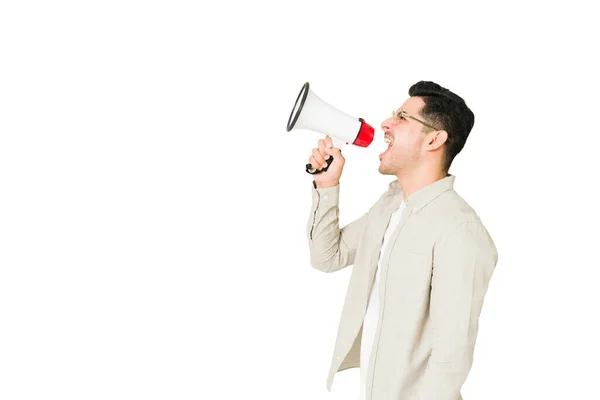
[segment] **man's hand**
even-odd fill
[[[330,157],[334,158],[327,171],[318,173],[313,175],[314,180],[317,188],[324,188],[338,185],[346,159],[341,154],[339,148],[333,147],[333,143],[331,138],[328,136],[324,139],[318,139],[318,148],[313,148],[312,154],[309,158],[309,162],[313,168],[321,169],[327,166],[326,160]]]

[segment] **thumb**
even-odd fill
[[[341,151],[340,149],[336,147],[331,147],[333,148],[326,147],[325,150],[327,154],[332,155],[335,159],[335,155],[339,157],[341,155]]]

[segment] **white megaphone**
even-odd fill
[[[362,147],[367,147],[372,143],[374,135],[374,129],[361,118],[355,118],[335,108],[321,99],[310,90],[308,81],[303,86],[297,98],[293,109],[288,120],[287,127],[288,132],[294,129],[305,129],[323,133],[331,137],[334,146],[339,148],[346,144],[351,144]],[[320,170],[312,168],[311,164],[306,164],[306,171],[310,174],[314,174],[326,171],[333,160],[333,156],[328,158],[326,167]]]

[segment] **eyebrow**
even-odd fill
[[[410,115],[414,115],[413,114],[418,116],[421,117],[422,117],[418,112],[414,113],[409,112],[401,108],[399,110],[402,112],[404,112]]]
[[[419,122],[419,123],[423,124],[423,125],[435,130],[441,130],[434,126],[422,120],[424,117],[418,112],[414,113],[417,115],[422,119],[420,120],[412,115],[412,114],[407,112],[401,108],[399,110],[404,112],[406,113],[408,118],[412,119]]]

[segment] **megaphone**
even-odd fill
[[[331,137],[334,146],[339,148],[346,144],[352,144],[361,147],[367,147],[372,143],[374,135],[374,129],[361,118],[356,118],[345,113],[327,103],[317,96],[310,88],[309,82],[306,82],[300,91],[288,120],[287,127],[288,133],[293,129],[305,129],[323,133]],[[311,164],[306,164],[306,172],[310,174],[314,174],[326,171],[333,160],[332,155],[327,161],[327,166],[320,170],[312,167]]]

